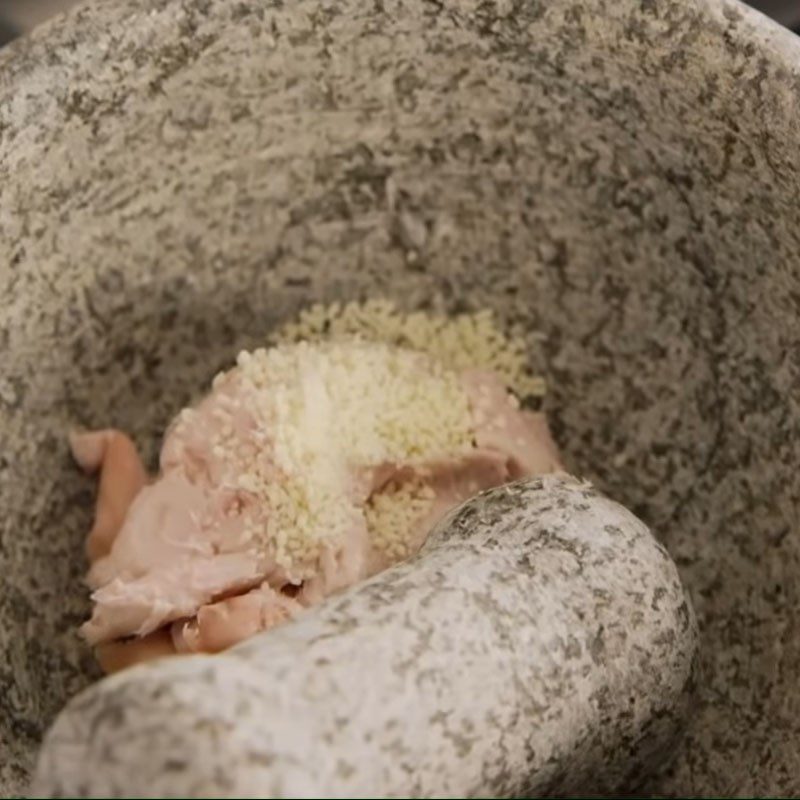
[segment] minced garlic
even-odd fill
[[[411,543],[408,535],[417,527],[433,506],[435,495],[434,490],[420,480],[416,479],[399,484],[393,482],[371,497],[365,508],[365,516],[372,544],[392,561],[399,561],[411,555]]]
[[[231,408],[221,407],[211,452],[225,463],[235,489],[253,498],[265,510],[263,527],[249,526],[244,535],[269,549],[294,583],[314,575],[323,546],[336,546],[354,526],[366,526],[372,545],[393,561],[410,555],[410,538],[435,501],[433,489],[418,478],[399,484],[391,483],[366,501],[354,499],[352,477],[386,465],[418,467],[433,461],[457,458],[471,451],[480,408],[472,408],[458,373],[471,368],[491,370],[519,395],[544,393],[544,381],[529,374],[522,342],[504,336],[489,311],[448,317],[422,313],[402,313],[388,301],[374,300],[365,303],[312,307],[277,332],[273,346],[239,354],[235,368],[214,378],[215,389],[234,379],[242,388]],[[244,411],[251,427],[245,435],[235,429]],[[192,412],[184,412],[178,423],[183,424]]]
[[[355,337],[367,341],[382,342],[423,352],[452,370],[484,369],[497,373],[518,396],[544,396],[546,389],[544,378],[531,374],[526,346],[521,337],[509,337],[498,325],[491,310],[452,315],[423,312],[402,312],[390,300],[372,299],[364,302],[334,303],[327,306],[316,304],[300,313],[297,320],[286,324],[277,331],[273,338],[276,343],[329,340]]]

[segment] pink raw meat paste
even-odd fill
[[[178,652],[217,651],[286,620],[325,597],[391,565],[392,560],[372,545],[364,519],[355,519],[342,540],[322,550],[315,573],[297,585],[264,546],[247,534],[249,529],[266,524],[267,508],[236,487],[238,460],[212,446],[213,433],[221,426],[219,409],[227,410],[236,446],[250,458],[258,458],[265,473],[282,480],[272,460],[271,441],[239,401],[246,388],[234,369],[192,410],[167,432],[161,453],[159,476],[137,494],[107,555],[94,561],[87,578],[94,604],[92,617],[82,628],[83,635],[93,645],[146,634],[168,625]],[[479,491],[529,475],[561,470],[560,460],[543,414],[521,410],[495,373],[471,369],[460,376],[473,415],[474,449],[465,454],[418,464],[384,464],[378,467],[354,468],[349,480],[354,501],[362,507],[374,493],[392,482],[420,481],[434,491],[434,500],[409,533],[411,553],[419,549],[436,521],[447,511]],[[82,446],[80,435],[73,444],[78,460]]]

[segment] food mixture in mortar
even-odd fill
[[[284,622],[324,598],[417,553],[437,520],[448,510],[478,492],[521,477],[561,469],[543,414],[522,409],[519,401],[544,394],[543,382],[527,372],[524,344],[501,333],[489,311],[448,317],[418,312],[406,315],[384,300],[360,304],[315,306],[278,332],[270,347],[239,354],[235,366],[215,377],[210,393],[195,406],[181,411],[164,436],[158,476],[149,477],[130,438],[112,429],[71,435],[74,458],[86,471],[101,471],[96,518],[87,542],[94,613],[81,630],[107,672],[160,655],[220,651],[254,634]]]

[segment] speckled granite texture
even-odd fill
[[[305,614],[297,621],[219,657],[174,660],[106,680],[71,703],[45,741],[33,794],[50,797],[519,797],[607,790],[636,782],[647,768],[668,758],[691,696],[696,630],[674,563],[636,517],[574,479],[547,477],[483,493],[444,520],[418,557]]]
[[[98,0],[0,52],[0,534],[0,773],[6,793],[23,791],[38,741],[60,706],[93,676],[91,658],[73,633],[88,607],[80,587],[80,540],[90,520],[91,486],[69,463],[63,432],[72,423],[129,428],[152,454],[165,422],[238,346],[252,346],[276,323],[310,300],[385,293],[410,305],[490,306],[529,329],[533,358],[553,384],[547,406],[571,467],[640,515],[661,536],[692,593],[703,639],[701,681],[693,721],[673,769],[649,787],[654,794],[799,794],[800,790],[800,544],[797,527],[800,496],[800,179],[800,43],[745,7],[716,0],[363,0],[236,3],[225,0]]]

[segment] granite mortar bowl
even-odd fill
[[[42,733],[66,700],[98,675],[75,630],[88,611],[80,543],[91,518],[92,485],[72,466],[64,438],[70,425],[115,425],[132,432],[152,459],[166,421],[240,348],[256,345],[273,326],[311,302],[387,295],[408,307],[489,308],[527,330],[533,360],[552,386],[546,406],[571,468],[632,509],[656,531],[678,565],[696,607],[704,644],[696,710],[674,767],[649,787],[654,794],[795,794],[800,792],[800,672],[798,507],[800,239],[800,41],[742,5],[706,0],[558,0],[430,2],[228,3],[221,0],[95,0],[0,52],[0,482],[3,510],[0,526],[0,777],[5,794],[23,792]]]

